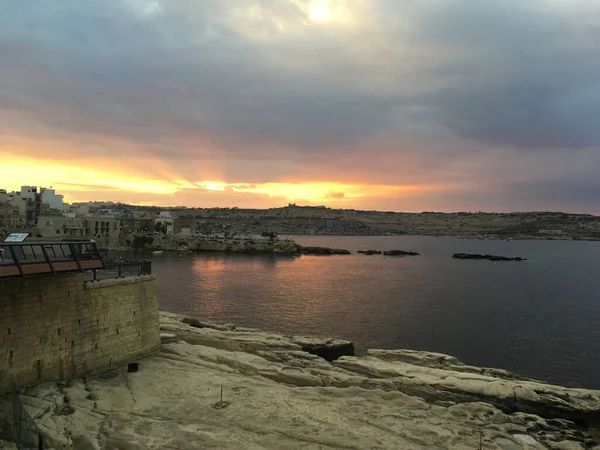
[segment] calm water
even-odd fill
[[[530,376],[567,385],[600,388],[600,243],[591,242],[459,240],[452,238],[417,237],[360,237],[300,236],[295,239],[303,245],[319,245],[351,249],[399,249],[419,251],[423,256],[401,258],[355,255],[350,256],[288,257],[206,254],[195,256],[181,256],[174,254],[153,255],[161,308],[194,316],[206,321],[235,324],[282,332],[333,336],[353,340],[359,351],[369,348],[411,348],[452,354],[468,364],[505,368]],[[511,256],[524,256],[533,260],[523,263],[451,260],[450,256],[456,252],[490,253]]]

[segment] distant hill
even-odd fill
[[[221,233],[254,234],[266,231],[275,232],[281,235],[292,234],[325,235],[442,235],[466,237],[479,237],[600,240],[600,217],[587,214],[573,214],[557,212],[478,213],[464,212],[449,213],[433,212],[411,213],[333,209],[325,207],[297,206],[292,204],[285,207],[266,209],[220,208],[169,208],[123,205],[117,206],[133,210],[142,210],[155,213],[167,209],[177,216],[191,216],[195,218],[199,232],[209,234]]]

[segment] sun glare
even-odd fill
[[[326,0],[314,0],[310,5],[308,11],[308,15],[311,22],[318,23],[324,23],[330,20],[331,16],[331,10]]]

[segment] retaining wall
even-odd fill
[[[120,366],[158,350],[160,345],[159,319],[154,275],[85,282],[83,273],[0,280],[0,393],[8,391],[15,383],[18,388],[46,381],[82,376]]]

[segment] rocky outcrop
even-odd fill
[[[316,255],[348,255],[352,253],[348,250],[344,249],[339,249],[326,247],[308,246],[304,246],[300,248],[302,253]]]
[[[211,240],[198,238],[190,241],[189,246],[189,250],[199,252],[214,251],[218,251],[234,253],[247,253],[251,254],[256,253],[293,254],[299,253],[300,246],[292,240],[277,240],[271,241],[247,239],[217,239]]]
[[[311,354],[316,355],[330,362],[337,360],[343,356],[355,356],[355,348],[353,342],[336,339],[331,339],[325,340],[305,337],[301,338],[296,338],[291,339],[294,344],[299,344],[302,350]]]
[[[517,257],[510,257],[500,256],[485,254],[477,254],[455,253],[452,258],[457,259],[470,259],[479,260],[502,261],[525,261],[527,258]]]
[[[383,254],[383,252],[379,250],[358,250],[357,253],[367,255],[379,255]]]
[[[600,391],[571,389],[522,378],[505,371],[467,366],[451,356],[434,353],[399,350],[372,350],[361,356],[343,356],[332,363],[302,348],[331,344],[334,340],[287,336],[230,325],[212,325],[161,312],[163,347],[161,352],[140,362],[139,371],[114,370],[98,376],[61,383],[50,383],[26,390],[20,398],[27,412],[43,435],[47,449],[175,449],[220,448],[411,449],[588,449],[597,446],[597,422],[600,412]],[[10,396],[0,402],[0,416],[12,421]],[[33,446],[37,437],[26,429],[24,438]],[[8,437],[5,428],[0,431],[0,439]]]
[[[287,239],[283,240],[273,239],[233,237],[229,238],[225,237],[216,237],[208,238],[195,235],[193,236],[156,236],[151,240],[144,240],[141,248],[149,250],[177,251],[182,252],[217,252],[238,253],[255,254],[259,253],[282,254],[298,254],[300,251],[300,247],[295,241]]]
[[[421,254],[416,252],[411,251],[395,250],[388,250],[383,252],[383,255],[388,256],[418,256]]]

